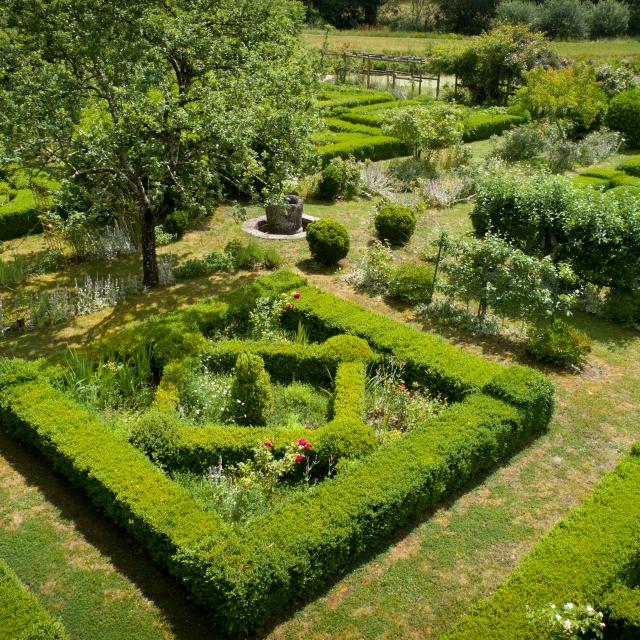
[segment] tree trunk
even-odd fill
[[[159,286],[159,272],[156,252],[155,231],[156,221],[154,213],[150,208],[145,208],[141,228],[141,237],[143,268],[143,286],[153,288]]]

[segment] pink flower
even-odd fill
[[[293,298],[295,299],[299,299],[301,298],[301,294],[298,292],[294,292],[293,294]]]
[[[268,448],[272,448],[273,446],[273,442],[270,440],[268,440],[264,442],[264,446]]]
[[[304,438],[302,438],[298,440],[297,444],[302,447],[306,447],[308,444],[307,440]]]
[[[404,389],[406,388],[406,384],[404,383],[402,383],[398,386],[400,386],[400,388]]]
[[[295,463],[301,463],[304,458],[301,454],[297,454],[295,457]]]

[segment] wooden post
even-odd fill
[[[436,83],[436,99],[440,98],[439,97],[440,89],[440,85],[441,75],[440,71],[438,71]]]
[[[395,89],[396,87],[396,65],[394,62],[393,67],[392,84],[392,88]]]
[[[368,59],[367,74],[367,89],[370,89],[371,85],[371,75],[372,63],[371,58]]]

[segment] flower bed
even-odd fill
[[[156,561],[184,583],[198,601],[211,610],[221,630],[229,634],[243,634],[292,601],[318,588],[371,546],[504,458],[546,427],[553,411],[553,387],[543,376],[523,367],[505,368],[463,352],[441,340],[301,284],[294,275],[276,274],[226,297],[156,318],[107,341],[111,348],[126,354],[142,341],[151,341],[153,366],[166,370],[171,361],[207,351],[209,366],[226,368],[239,348],[236,342],[209,344],[205,336],[248,317],[261,295],[288,292],[293,301],[286,306],[285,321],[290,324],[302,321],[313,340],[330,340],[305,346],[256,344],[252,348],[264,357],[266,369],[288,379],[307,371],[308,379],[317,380],[327,375],[314,359],[328,367],[334,390],[333,417],[327,424],[311,433],[232,430],[180,432],[172,464],[203,468],[219,453],[241,460],[258,437],[270,451],[296,438],[301,458],[309,447],[336,459],[354,457],[358,459],[339,466],[337,473],[243,524],[232,524],[200,507],[198,502],[93,412],[71,400],[53,386],[44,367],[17,360],[3,361],[0,370],[0,425],[9,432],[39,448],[52,463],[145,548]],[[369,426],[361,421],[366,363],[391,354],[406,364],[406,383],[418,383],[453,402],[450,407],[396,439],[376,445]],[[340,335],[348,332],[367,341],[374,353],[357,343]],[[168,380],[163,389],[161,406],[170,406],[171,386]]]

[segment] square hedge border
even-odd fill
[[[221,301],[214,301],[162,316],[135,327],[119,341],[130,346],[155,334],[159,362],[164,363],[205,348],[204,337],[248,311],[257,297],[297,289],[302,295],[284,319],[290,323],[302,320],[315,340],[346,332],[366,339],[375,351],[395,355],[406,364],[407,376],[455,402],[434,420],[382,446],[294,502],[283,505],[239,528],[201,510],[187,493],[164,476],[143,454],[105,426],[95,414],[73,402],[52,386],[39,365],[18,360],[0,360],[0,425],[13,435],[38,447],[57,469],[85,491],[95,505],[127,530],[154,558],[189,589],[197,601],[209,609],[219,628],[229,634],[244,634],[296,599],[317,589],[366,550],[505,457],[546,428],[554,410],[554,385],[535,370],[517,366],[504,367],[464,352],[437,338],[305,285],[302,279],[287,272],[264,278]]]

